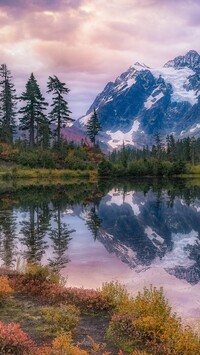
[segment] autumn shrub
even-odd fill
[[[114,314],[111,320],[108,331],[108,336],[112,338],[116,343],[128,346],[130,349],[148,342],[160,342],[161,335],[163,334],[163,328],[166,323],[170,321],[176,326],[180,325],[177,321],[175,315],[171,315],[171,309],[163,294],[163,290],[150,287],[150,289],[144,288],[143,292],[139,292],[135,298],[130,298],[121,304],[116,314]]]
[[[1,306],[5,303],[9,296],[13,293],[13,289],[10,286],[9,281],[7,276],[0,276],[0,306]]]
[[[155,343],[149,344],[152,349],[156,354],[163,355],[167,354],[174,355],[180,354],[189,355],[194,355],[192,354],[199,355],[200,353],[200,340],[197,334],[195,334],[193,330],[188,326],[184,328],[180,323],[178,327],[172,323],[168,322],[163,328],[163,331],[160,338],[160,343]]]
[[[124,285],[121,284],[117,281],[110,281],[112,282],[107,282],[102,284],[102,295],[103,295],[108,298],[109,301],[112,308],[113,307],[115,309],[119,308],[121,305],[121,308],[123,304],[129,300],[129,296],[127,291]]]
[[[55,271],[47,265],[46,266],[42,265],[28,264],[25,269],[25,274],[27,281],[33,280],[36,281],[42,282],[46,282],[57,285],[64,285],[65,281],[57,271]]]
[[[82,288],[62,288],[56,287],[52,285],[49,289],[46,295],[43,289],[43,300],[51,300],[52,305],[53,304],[60,302],[69,304],[73,304],[79,308],[83,312],[92,313],[96,313],[108,311],[111,307],[108,297],[104,296],[100,291],[84,289]]]
[[[108,311],[110,310],[110,306],[109,299],[99,291],[94,290],[80,289],[76,288],[72,288],[72,289],[68,291],[73,295],[74,303],[78,307],[83,311],[85,312],[92,313],[96,313]]]
[[[44,345],[40,346],[36,348],[35,347],[34,355],[53,355],[52,347],[49,345]]]
[[[123,348],[130,351],[135,349],[147,351],[154,355],[185,355],[200,354],[200,342],[196,334],[189,328],[184,328],[181,323],[180,319],[176,315],[171,312],[171,308],[164,296],[162,288],[158,289],[150,287],[150,289],[144,288],[143,292],[139,292],[135,298],[130,298],[120,306],[118,312],[112,316],[108,331],[108,336],[115,342]]]
[[[77,325],[79,321],[79,315],[80,313],[78,309],[73,305],[61,305],[58,307],[43,307],[42,309],[42,313],[43,317],[49,324],[50,329],[54,332],[59,333],[63,331],[67,332],[75,328]]]
[[[6,143],[0,143],[0,159],[7,161],[15,161],[15,160],[19,153],[19,149],[18,148],[14,148],[10,145]]]
[[[33,354],[34,355],[34,348],[35,348],[34,344],[27,334],[22,331],[19,325],[20,324],[12,323],[6,325],[1,322],[0,323],[0,354],[3,355],[13,354],[14,355],[29,355]]]
[[[132,352],[131,355],[150,355],[150,353],[145,352],[147,351],[136,350]]]
[[[144,317],[149,316],[158,317],[158,318],[163,320],[164,321],[168,319],[170,317],[171,313],[171,307],[170,307],[167,299],[165,298],[164,293],[162,288],[158,289],[152,286],[149,288],[144,287],[143,291],[138,293],[138,294],[135,299],[131,299],[130,301],[130,305],[132,308],[132,312],[134,313],[134,317],[137,318],[144,316]],[[126,307],[126,304],[122,306]],[[121,312],[123,309],[122,307]]]
[[[73,346],[72,340],[71,333],[64,333],[60,335],[53,341],[52,351],[52,355],[60,355],[64,354],[69,355],[88,355],[87,351],[83,350],[82,350],[78,347],[74,345]]]

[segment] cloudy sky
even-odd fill
[[[68,99],[70,108],[73,112],[73,117],[77,118],[84,114],[96,96],[104,87],[108,81],[112,81],[120,74],[137,61],[143,62],[152,67],[161,66],[167,61],[178,55],[183,55],[192,48],[200,53],[200,0],[194,0],[0,0],[0,52],[1,64],[5,63],[12,72],[14,82],[19,93],[24,90],[25,83],[33,71],[44,93],[48,76],[57,75],[71,90]]]

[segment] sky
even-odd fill
[[[32,71],[33,72],[45,96],[46,85],[49,75],[56,75],[71,90],[67,98],[73,119],[84,115],[98,93],[102,91],[108,81],[114,81],[116,77],[126,70],[137,61],[144,63],[153,68],[162,66],[169,60],[179,55],[184,55],[188,50],[193,49],[200,53],[200,0],[0,0],[0,64],[7,64],[12,74],[14,83],[17,89],[17,93],[21,94]]]

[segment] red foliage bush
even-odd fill
[[[19,275],[11,280],[11,284],[14,290],[21,293],[38,297],[45,303],[52,305],[61,303],[68,304],[73,304],[78,307],[81,311],[88,312],[102,312],[111,310],[112,306],[108,298],[99,291],[75,288],[68,288],[46,282],[48,281],[42,282],[38,280],[33,280],[27,279],[26,275]]]
[[[12,323],[6,325],[1,322],[0,323],[0,354],[3,355],[11,354],[16,355],[29,355],[34,354],[34,342],[29,338],[27,334],[22,331],[19,325],[20,324]]]

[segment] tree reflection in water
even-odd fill
[[[56,227],[55,228],[51,227],[50,230],[50,238],[53,243],[53,249],[54,249],[53,253],[54,257],[48,259],[49,263],[49,264],[55,271],[59,271],[70,261],[67,255],[66,254],[71,238],[71,233],[75,232],[75,230],[69,228],[67,224],[62,222],[61,217],[61,206],[59,202],[56,209],[54,212],[54,222],[56,223]]]
[[[76,220],[83,219],[94,239],[102,243],[109,253],[115,253],[119,259],[128,264],[130,268],[144,269],[149,268],[158,263],[159,267],[165,267],[168,272],[193,284],[200,281],[200,187],[185,180],[165,181],[144,179],[139,181],[116,182],[113,187],[110,181],[108,185],[104,182],[92,186],[85,184],[60,186],[60,185],[23,187],[9,194],[1,194],[0,205],[0,252],[1,264],[7,267],[13,267],[18,254],[23,256],[28,263],[44,263],[46,260],[53,269],[60,270],[69,262],[68,251],[71,235],[74,231],[67,222],[69,217],[63,214],[66,209],[71,209]],[[162,262],[167,260],[167,266]],[[80,243],[77,237],[76,243]],[[90,251],[88,247],[88,255]]]

